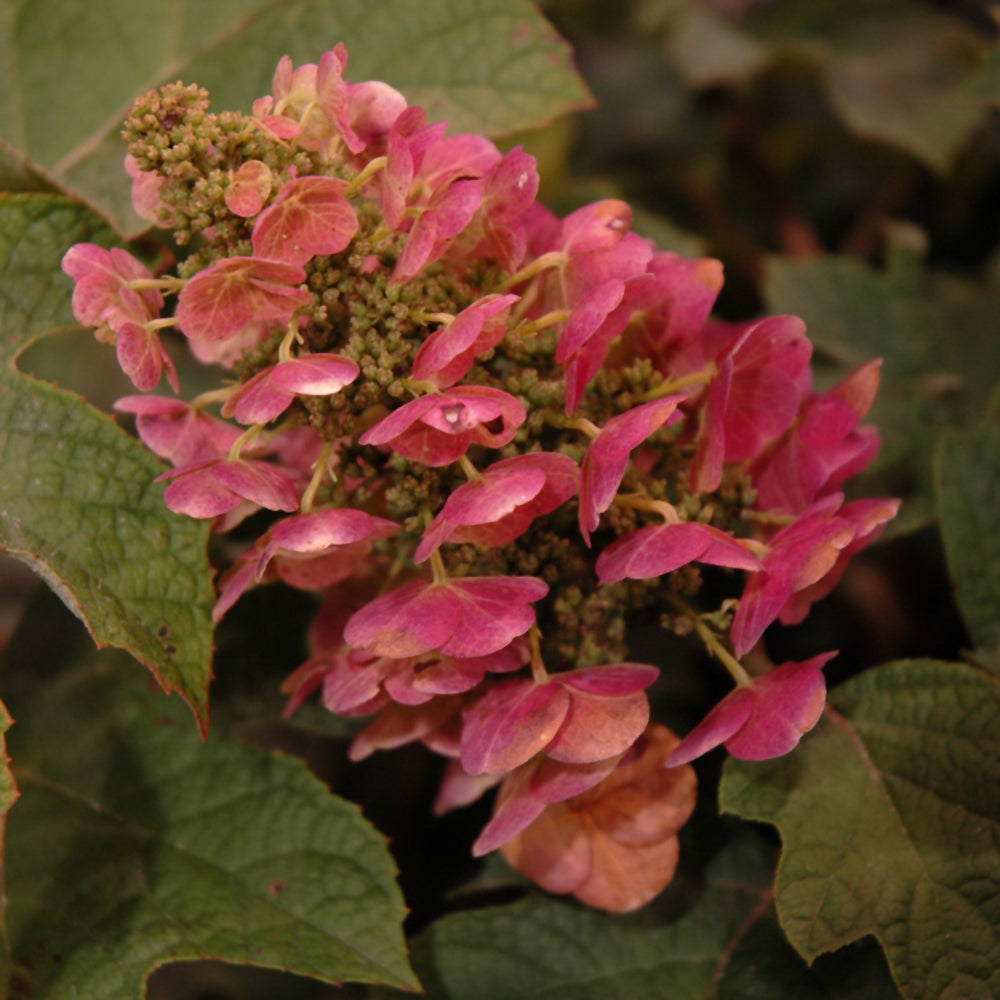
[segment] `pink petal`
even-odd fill
[[[299,503],[298,491],[290,478],[270,463],[244,460],[218,462],[212,467],[215,478],[239,496],[267,509],[290,512],[298,509]]]
[[[287,323],[296,311],[313,302],[312,294],[295,286],[305,281],[305,272],[299,267],[288,263],[250,257],[221,259],[196,275],[186,284],[179,296],[176,314],[181,328],[190,339],[212,342],[223,341],[236,336],[252,321]]]
[[[260,212],[272,189],[273,177],[271,170],[265,163],[259,160],[250,160],[243,163],[233,175],[225,193],[225,202],[230,211],[243,218],[253,217]]]
[[[515,295],[487,295],[459,313],[451,323],[431,334],[421,346],[413,362],[413,378],[432,381],[441,389],[452,385],[464,376],[478,355],[484,354],[495,347],[507,333],[506,319],[511,305],[520,299]]]
[[[756,698],[751,715],[741,729],[726,742],[726,748],[737,758],[748,760],[771,759],[791,751],[799,742],[802,736],[817,724],[825,703],[826,687],[821,667],[837,653],[829,652],[800,663],[787,663],[755,679]]]
[[[623,665],[576,671],[556,677],[570,693],[570,706],[563,724],[554,738],[544,749],[546,756],[565,763],[586,764],[617,756],[625,752],[645,730],[650,713],[648,700],[644,689],[654,680],[658,672],[655,668]],[[630,690],[637,682],[643,685],[637,690]],[[599,673],[599,677],[585,677],[589,673]]]
[[[343,194],[348,182],[326,176],[305,176],[286,182],[274,202],[258,217],[253,230],[252,243],[255,256],[296,265],[304,265],[317,255],[338,253],[348,246],[356,233],[359,225],[354,209]]]
[[[486,655],[504,648],[515,638],[527,632],[535,622],[535,613],[532,604],[545,596],[550,588],[542,581],[532,577],[467,577],[450,581],[447,585],[462,603],[462,611],[459,623],[450,638],[437,648],[448,656],[463,657]]]
[[[589,544],[589,534],[597,528],[600,514],[610,507],[626,470],[631,451],[658,429],[675,417],[675,409],[684,397],[679,395],[666,397],[643,404],[610,419],[588,448],[582,467],[579,520],[582,534]]]
[[[288,360],[259,372],[241,386],[226,402],[221,411],[224,416],[234,416],[241,424],[267,423],[280,415],[297,395],[326,395],[335,393],[355,379],[360,371],[358,365],[350,359],[331,354],[316,354]]]
[[[686,764],[732,738],[746,723],[752,715],[756,699],[754,690],[740,686],[720,701],[693,731],[689,733],[674,750],[666,761],[666,767],[674,767]]]
[[[351,646],[384,656],[399,658],[419,655],[438,648],[454,633],[462,614],[461,606],[447,588],[424,581],[415,581],[390,591],[368,603],[349,619],[344,631],[344,638]]]
[[[529,760],[546,746],[559,730],[570,706],[570,698],[565,689],[555,683],[538,684],[534,680],[517,678],[501,682],[464,710],[461,743],[461,758],[464,769],[471,774],[487,773],[500,774],[510,771]]]
[[[695,522],[648,526],[636,530],[614,541],[598,558],[595,569],[601,582],[616,582],[625,578],[648,579],[669,573],[692,561],[697,560],[711,564],[753,570],[760,569],[760,561],[738,540],[713,527]]]

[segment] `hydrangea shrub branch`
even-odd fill
[[[771,668],[763,643],[772,622],[799,623],[896,511],[895,500],[845,501],[843,485],[875,457],[879,435],[863,422],[878,386],[877,361],[822,393],[814,387],[804,323],[788,315],[734,325],[711,318],[723,273],[717,260],[686,260],[635,234],[628,204],[606,199],[559,218],[539,203],[536,161],[519,147],[504,154],[482,135],[450,133],[384,82],[347,82],[347,52],[340,44],[314,64],[278,63],[272,90],[247,113],[212,111],[205,90],[176,83],[137,100],[124,128],[135,209],[190,251],[172,273],[154,274],[124,250],[77,244],[65,256],[76,318],[110,345],[140,394],[118,401],[149,448],[169,462],[166,504],[225,533],[262,510],[266,529],[220,577],[217,620],[250,588],[275,580],[321,595],[307,661],[286,680],[289,713],[317,694],[330,712],[372,718],[350,748],[353,759],[416,740],[449,760],[434,809],[447,812],[496,789],[495,813],[472,848],[478,855],[500,848],[513,865],[543,886],[613,912],[637,909],[669,883],[677,863],[677,834],[694,808],[693,759],[719,743],[744,760],[784,755],[816,723],[826,698],[822,667],[834,652]],[[629,660],[628,621],[652,616],[665,631],[698,637],[735,684],[732,692],[682,741],[651,718],[647,694],[659,668]],[[219,388],[187,401],[164,337],[181,338],[197,360],[225,372]],[[165,381],[178,398],[151,394]]]

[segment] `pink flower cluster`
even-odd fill
[[[812,384],[810,341],[794,316],[731,325],[709,318],[723,279],[718,261],[686,261],[634,233],[629,205],[606,199],[559,219],[537,202],[536,161],[518,147],[505,154],[478,134],[453,135],[383,82],[348,83],[346,50],[339,45],[313,66],[280,61],[270,95],[257,101],[239,142],[202,108],[188,120],[192,92],[171,87],[140,100],[127,128],[135,208],[160,225],[181,229],[193,170],[210,171],[216,202],[199,232],[200,250],[174,275],[155,276],[125,250],[78,244],[67,253],[63,268],[75,280],[74,315],[116,346],[122,367],[144,393],[166,380],[179,393],[178,369],[159,334],[177,329],[197,359],[233,373],[218,389],[190,401],[140,394],[119,401],[147,446],[170,463],[166,504],[231,532],[252,513],[270,511],[267,528],[219,579],[218,618],[249,588],[275,580],[322,595],[308,660],[287,682],[291,711],[316,691],[333,713],[375,716],[352,746],[352,757],[418,740],[449,760],[436,808],[448,811],[499,785],[495,813],[473,848],[478,855],[515,841],[507,856],[538,880],[610,909],[634,909],[670,880],[676,860],[676,832],[693,806],[693,777],[666,783],[679,791],[671,809],[650,808],[641,888],[608,894],[599,856],[621,865],[634,833],[573,848],[547,882],[530,838],[568,808],[602,809],[627,787],[651,803],[667,786],[657,775],[723,743],[739,757],[758,759],[788,752],[823,710],[825,653],[751,677],[739,663],[774,622],[799,623],[896,511],[895,500],[845,501],[841,486],[873,460],[879,435],[862,422],[877,390],[877,362],[821,393]],[[658,668],[627,661],[626,616],[653,611],[678,632],[696,631],[737,681],[734,691],[682,742],[650,725],[648,690]],[[718,609],[698,605],[703,573],[715,574],[731,595]],[[189,147],[209,150],[197,165],[162,153]]]

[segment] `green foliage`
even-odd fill
[[[47,683],[44,692],[21,709],[12,750],[22,797],[9,822],[9,924],[15,967],[13,998],[133,1000],[143,995],[144,980],[159,965],[176,960],[211,958],[291,970],[331,982],[347,979],[414,987],[400,930],[405,911],[385,843],[352,805],[331,796],[298,760],[255,749],[214,732],[203,744],[176,703],[163,699],[116,654],[106,654]]]
[[[770,872],[769,851],[753,836],[733,844],[710,868],[704,892],[683,916],[651,910],[624,917],[613,917],[535,893],[511,905],[457,913],[439,920],[414,942],[413,963],[430,1000],[504,1000],[517,996],[564,1000],[685,1000],[708,996],[713,981],[725,966],[729,951],[753,913],[767,898]],[[660,906],[683,905],[683,890],[677,885]]]
[[[834,692],[827,716],[792,756],[755,764],[730,760],[726,766],[719,799],[723,810],[776,825],[784,843],[775,889],[779,921],[792,944],[807,961],[872,933],[886,951],[896,981],[907,1000],[954,997],[984,1000],[1000,992],[1000,803],[995,792],[1000,780],[1000,683],[980,670],[961,664],[917,659],[895,662],[866,672]]]
[[[696,87],[744,81],[787,60],[802,62],[819,81],[837,117],[855,134],[897,147],[939,171],[946,170],[985,114],[977,73],[987,48],[971,26],[919,0],[820,0],[804,4],[789,0],[759,5],[738,23],[697,0],[678,0],[665,18],[669,27],[667,46],[669,55],[689,83]],[[647,3],[650,17],[662,17],[653,3]]]
[[[179,691],[193,709],[203,730],[208,726],[208,685],[211,675],[211,575],[206,556],[206,526],[171,513],[163,506],[163,487],[154,482],[163,465],[107,417],[76,396],[17,372],[15,359],[35,338],[73,322],[68,303],[72,284],[58,269],[63,254],[75,241],[108,241],[109,233],[98,219],[75,203],[54,195],[17,195],[0,199],[0,359],[5,363],[0,373],[0,547],[33,567],[85,623],[98,644],[122,647],[151,668],[166,691]]]
[[[1000,493],[1000,421],[994,411],[988,419],[976,427],[962,432],[951,430],[942,435],[936,457],[938,511],[956,599],[975,643],[986,652],[995,652],[1000,644],[1000,535],[996,530],[995,516],[996,500]]]
[[[566,46],[526,0],[431,0],[420,4],[418,17],[411,0],[291,0],[213,0],[212,4],[182,5],[130,0],[97,5],[82,0],[34,0],[30,3],[6,5],[11,30],[0,30],[0,67],[8,67],[0,100],[0,140],[64,190],[102,211],[121,231],[136,234],[146,227],[131,211],[128,180],[122,172],[121,121],[133,99],[149,88],[181,78],[210,88],[216,107],[249,110],[252,100],[268,92],[275,63],[286,53],[297,63],[317,62],[323,52],[342,40],[351,54],[351,80],[382,79],[402,90],[411,102],[425,105],[432,120],[449,120],[454,131],[473,128],[493,135],[531,127],[588,102],[588,92],[571,67]]]

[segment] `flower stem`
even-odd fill
[[[668,396],[689,385],[709,382],[714,377],[714,373],[706,370],[692,373],[678,378],[664,381],[637,398],[638,402],[648,402]]]
[[[229,460],[235,461],[240,459],[243,448],[253,440],[260,432],[264,428],[265,424],[255,424],[242,433],[234,442],[231,448],[228,456]]]
[[[536,319],[518,324],[511,332],[511,336],[523,338],[533,335],[539,331],[567,320],[571,314],[570,310],[564,309],[551,311]]]
[[[550,268],[560,266],[568,262],[569,257],[564,251],[551,251],[536,258],[523,268],[500,283],[497,290],[502,292],[523,282]]]
[[[314,468],[313,476],[302,496],[300,507],[301,514],[308,513],[311,509],[316,495],[323,480],[327,474],[331,472],[329,465],[330,458],[333,451],[333,442],[325,441],[319,457]]]
[[[438,584],[442,584],[447,582],[449,577],[439,550],[437,550],[430,554],[430,563],[432,570],[434,582]]]
[[[529,631],[528,636],[531,658],[530,662],[533,678],[539,684],[546,683],[549,678],[542,655],[540,642],[541,638],[541,632],[536,622]]]
[[[752,685],[752,678],[742,665],[723,644],[720,639],[695,610],[682,599],[675,595],[670,595],[669,599],[674,606],[688,617],[711,655],[713,655],[723,664],[739,687],[744,687]]]
[[[387,156],[382,156],[371,160],[351,182],[344,192],[345,197],[350,198],[357,194],[366,182],[377,173],[386,167],[387,161]]]

